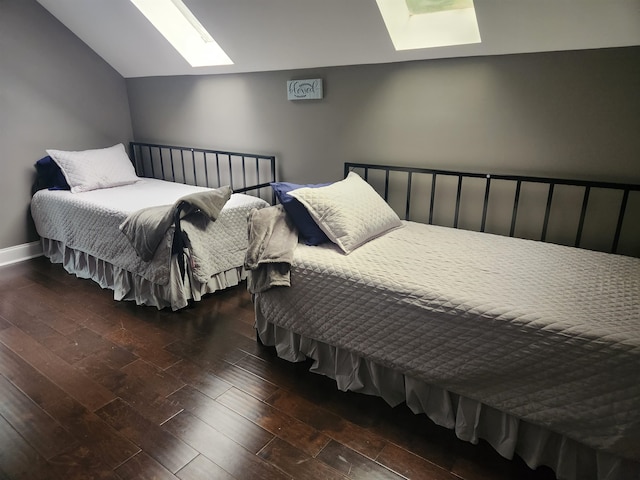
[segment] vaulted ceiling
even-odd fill
[[[318,67],[383,63],[441,58],[601,48],[640,45],[640,0],[474,0],[476,15],[482,41],[476,44],[401,51],[394,48],[375,0],[184,0],[184,2],[233,61],[233,65],[210,67],[191,67],[137,9],[129,0],[37,0],[52,14],[113,67],[124,77],[213,74],[300,69]]]

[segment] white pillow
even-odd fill
[[[48,154],[60,168],[73,193],[130,184],[141,180],[136,175],[134,167],[125,150],[124,145],[121,143],[108,148],[80,151],[45,150]]]
[[[336,244],[347,254],[368,241],[402,225],[398,216],[370,185],[354,172],[350,172],[347,178],[325,187],[315,188],[302,188],[293,190],[288,193],[303,204],[320,228],[326,233],[330,240]]]

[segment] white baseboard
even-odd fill
[[[36,241],[3,249],[0,249],[0,266],[3,266],[23,261],[40,256],[43,254],[42,246],[40,241]]]

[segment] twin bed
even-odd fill
[[[275,181],[275,158],[271,156],[132,142],[129,157],[121,144],[105,149],[78,152],[48,151],[50,158],[38,164],[38,190],[32,197],[31,212],[38,232],[41,237],[44,253],[52,262],[62,264],[66,270],[80,277],[93,279],[104,288],[113,289],[115,300],[132,300],[139,304],[178,310],[214,291],[237,285],[247,276],[243,266],[247,242],[247,216],[250,211],[268,206],[271,200],[269,182]],[[142,255],[133,238],[124,234],[127,219],[138,211],[170,210],[171,206],[182,208],[178,232],[173,221],[159,236],[148,257]],[[215,219],[196,213],[184,212],[182,199],[219,193],[222,209],[215,212]],[[141,242],[144,246],[150,240],[146,236]],[[61,166],[64,176],[55,168]]]
[[[484,438],[504,457],[521,456],[530,466],[549,465],[560,479],[640,479],[640,259],[638,225],[640,186],[524,177],[492,176],[409,168],[346,164],[346,179],[329,186],[290,186],[287,195],[298,200],[331,241],[315,245],[297,244],[290,253],[269,251],[269,236],[282,243],[282,229],[295,233],[296,221],[279,206],[280,212],[273,228],[249,227],[266,234],[250,240],[249,251],[260,251],[248,283],[253,291],[259,340],[289,361],[315,360],[311,370],[335,378],[338,388],[380,396],[393,406],[405,402],[416,413],[425,413],[437,424],[453,429],[459,438],[475,443]],[[376,186],[386,201],[406,213],[403,221],[379,203],[383,201],[364,180]],[[533,208],[535,196],[542,200],[541,214]],[[604,247],[616,254],[576,247]],[[266,267],[277,271],[270,284]],[[426,198],[415,200],[411,192],[421,192]],[[508,213],[502,223],[495,212]],[[426,224],[405,220],[423,218]],[[530,230],[538,218],[538,232]],[[251,242],[264,242],[257,250]]]

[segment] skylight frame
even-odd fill
[[[234,63],[185,4],[182,0],[130,0],[147,19],[192,67],[231,65]]]
[[[405,1],[395,0],[376,0],[379,9],[396,51],[450,46],[480,43],[481,39],[474,8],[460,8],[416,15],[411,14]]]

